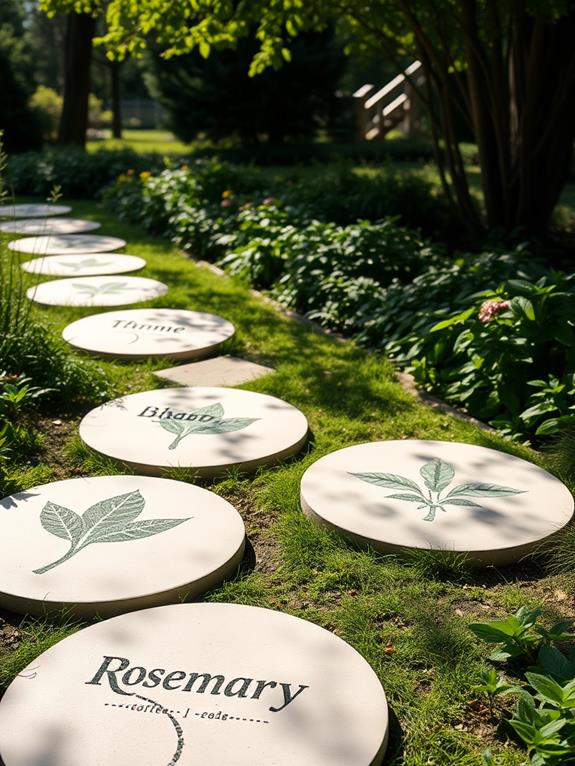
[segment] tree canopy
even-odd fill
[[[478,145],[487,226],[511,229],[518,226],[537,233],[547,228],[566,176],[575,135],[575,112],[571,104],[575,75],[575,0],[178,0],[39,0],[47,12],[61,10],[94,13],[102,12],[106,1],[107,32],[102,38],[113,58],[142,53],[151,38],[167,58],[197,50],[206,59],[214,48],[231,47],[254,29],[259,45],[250,65],[251,75],[291,59],[291,41],[306,30],[321,30],[335,20],[348,36],[349,48],[377,48],[383,56],[401,66],[407,56],[417,56],[424,64],[426,79],[418,94],[428,110],[444,191],[454,210],[474,231],[483,225],[470,191],[455,129],[459,111],[470,125]],[[453,73],[462,73],[455,80],[460,98],[453,98]]]

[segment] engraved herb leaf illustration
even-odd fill
[[[99,543],[126,542],[152,536],[166,531],[186,521],[192,517],[182,518],[154,519],[136,520],[144,508],[146,502],[138,489],[128,493],[108,498],[93,504],[81,515],[70,509],[48,501],[40,514],[41,526],[48,532],[69,542],[71,547],[61,558],[34,571],[35,574],[42,574],[67,561],[88,545]]]
[[[138,289],[135,287],[131,287],[125,282],[108,282],[98,285],[82,283],[73,283],[73,286],[80,292],[84,293],[90,297],[94,297],[98,295],[116,294],[120,291]]]
[[[110,261],[101,261],[100,259],[93,257],[87,257],[78,262],[68,263],[64,261],[58,261],[58,265],[65,267],[74,271],[78,271],[84,268],[102,267],[110,264]]]
[[[244,429],[259,419],[255,418],[224,418],[224,409],[220,402],[186,413],[176,413],[170,418],[162,418],[156,421],[167,431],[175,435],[175,439],[169,446],[170,451],[175,449],[185,437],[191,434],[217,434],[228,433]]]
[[[424,481],[425,488],[421,488],[416,482],[396,474],[382,473],[350,473],[365,482],[386,488],[403,491],[388,495],[387,498],[419,503],[418,510],[427,509],[427,514],[423,520],[433,522],[438,511],[447,512],[444,506],[481,507],[480,503],[470,498],[485,498],[511,496],[524,493],[524,491],[505,486],[489,483],[474,482],[457,485],[444,495],[444,493],[455,477],[455,471],[452,465],[438,458],[434,458],[422,466],[419,472]]]

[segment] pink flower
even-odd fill
[[[222,208],[223,207],[227,207],[231,206],[232,203],[231,200],[226,198],[227,199],[223,199],[220,204]]]
[[[482,303],[479,311],[478,318],[483,324],[488,322],[500,313],[510,308],[510,302],[506,300],[496,299],[492,300],[488,300]]]
[[[240,209],[243,210],[251,209],[253,207],[253,203],[249,201],[241,205]]]
[[[273,197],[267,196],[269,197],[264,198],[262,202],[263,205],[270,205],[274,204],[274,200],[275,201]]]

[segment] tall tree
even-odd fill
[[[71,12],[68,16],[66,32],[65,47],[64,97],[58,136],[58,143],[65,145],[85,146],[88,123],[92,46],[95,30],[95,19],[91,14]]]
[[[575,111],[571,104],[575,81],[575,0],[358,0],[180,0],[176,3],[171,0],[108,0],[106,42],[118,57],[143,51],[150,36],[156,39],[168,57],[196,49],[207,58],[212,47],[230,46],[256,26],[261,48],[252,61],[251,72],[256,73],[289,57],[290,40],[306,30],[323,28],[334,19],[345,25],[359,45],[378,48],[382,53],[401,62],[406,54],[417,56],[424,64],[427,84],[419,93],[429,115],[444,191],[453,209],[472,231],[483,227],[522,228],[535,233],[545,232],[564,183],[575,136]],[[478,145],[486,217],[482,221],[471,196],[454,125],[458,108],[471,126]],[[40,0],[47,7],[58,4],[98,7],[100,0]],[[452,73],[461,72],[463,76],[455,78],[461,91],[459,100],[451,96]]]

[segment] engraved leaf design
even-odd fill
[[[91,297],[93,297],[99,294],[113,294],[123,290],[128,290],[139,289],[136,287],[129,287],[125,281],[123,282],[108,282],[100,285],[96,285],[81,283],[73,283],[73,287],[77,288],[80,291],[86,293]]]
[[[104,266],[110,265],[110,261],[102,261],[97,258],[89,257],[90,258],[85,258],[78,262],[70,263],[63,261],[59,261],[58,264],[62,266],[76,271],[85,268]]]
[[[419,472],[423,479],[427,488],[433,491],[439,492],[446,488],[454,478],[455,472],[452,466],[438,458],[434,458],[433,460],[423,465]]]
[[[89,542],[95,542],[109,531],[121,528],[138,517],[144,508],[145,502],[139,490],[112,497],[92,505],[82,515],[84,527]]]
[[[168,530],[188,520],[185,518],[173,518],[171,519],[161,519],[141,520],[129,523],[121,530],[111,531],[99,538],[98,542],[123,542],[152,536]]]
[[[169,419],[162,419],[158,421],[162,428],[172,433],[178,434],[182,433],[184,424],[180,421]]]
[[[153,536],[166,531],[187,521],[191,518],[150,519],[136,520],[144,508],[146,502],[138,489],[131,492],[111,497],[93,504],[81,516],[67,508],[48,502],[41,513],[41,523],[45,530],[70,542],[70,549],[57,560],[34,571],[35,574],[43,574],[70,559],[84,548],[92,544],[99,543],[126,542]]]
[[[387,495],[389,499],[418,503],[418,510],[425,508],[429,510],[423,520],[429,522],[433,522],[438,511],[446,512],[445,506],[454,506],[474,508],[481,508],[481,504],[471,498],[484,498],[509,496],[523,494],[524,491],[501,485],[479,482],[460,484],[443,496],[444,492],[455,477],[455,471],[452,465],[438,458],[435,458],[422,466],[419,472],[424,480],[427,492],[419,487],[416,483],[405,477],[388,473],[352,473],[352,475],[364,481],[383,487],[403,491],[398,493]]]
[[[169,446],[170,451],[175,449],[184,438],[191,434],[221,434],[241,430],[255,422],[258,418],[223,418],[224,408],[220,402],[186,413],[176,412],[169,418],[162,418],[157,421],[163,429],[177,436]]]
[[[493,497],[510,496],[524,493],[524,491],[518,490],[510,487],[488,483],[466,483],[457,486],[448,493],[447,498],[459,495],[477,497]]]
[[[482,507],[478,503],[473,501],[462,498],[454,498],[450,499],[443,499],[441,502],[442,505],[451,505],[465,507]]]
[[[255,418],[231,418],[227,419],[224,419],[208,428],[211,433],[227,433],[242,430],[258,419]]]
[[[208,415],[214,418],[219,419],[224,415],[224,407],[220,402],[215,404],[206,406],[198,409],[193,412],[199,416]]]
[[[388,473],[352,473],[352,475],[366,482],[379,486],[392,489],[404,489],[408,488],[413,490],[420,494],[421,492],[418,485],[413,481],[405,477],[399,475]]]
[[[69,541],[73,544],[77,543],[81,538],[83,531],[83,524],[82,519],[77,513],[70,509],[48,501],[40,513],[40,520],[42,525],[45,530],[58,537]]]
[[[385,496],[390,499],[408,500],[409,501],[421,503],[422,501],[422,495],[418,493],[418,495],[406,493],[395,494]]]

